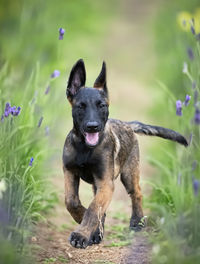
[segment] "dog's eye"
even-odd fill
[[[78,106],[79,109],[85,109],[86,107],[87,106],[83,103],[80,103]]]
[[[107,107],[106,106],[106,104],[102,103],[98,106],[101,108]]]
[[[100,101],[99,102],[98,100],[97,105],[99,108],[103,108],[106,107],[106,104]]]

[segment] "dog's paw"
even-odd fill
[[[87,238],[81,234],[77,232],[72,232],[69,238],[70,244],[74,247],[79,248],[83,248],[85,249],[89,244],[89,242]]]
[[[130,222],[130,229],[137,232],[142,230],[142,228],[146,227],[146,216],[143,216],[142,218],[134,216],[132,216]]]
[[[95,232],[92,233],[89,240],[89,245],[96,244],[98,244],[102,241],[103,237],[103,231],[104,230],[100,231],[99,227],[98,227]]]

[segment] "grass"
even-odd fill
[[[38,80],[39,80],[38,71],[38,66],[32,74],[24,90],[24,94],[19,101],[14,97],[10,101],[3,91],[7,91],[7,81],[10,77],[7,71],[6,63],[0,74],[1,78],[0,80],[1,84],[0,93],[2,94],[1,101],[1,112],[4,116],[1,121],[0,130],[1,135],[0,144],[1,167],[0,168],[0,181],[5,183],[6,189],[2,196],[1,205],[4,215],[4,219],[0,219],[6,223],[1,229],[1,235],[11,241],[18,246],[18,251],[23,252],[24,248],[24,240],[26,236],[26,228],[29,223],[42,218],[41,212],[47,211],[56,202],[56,195],[51,189],[46,177],[44,175],[43,163],[47,155],[48,136],[45,132],[45,127],[42,122],[39,127],[39,121],[43,112],[37,110],[40,106],[45,108],[46,106],[43,101],[43,87],[39,87]],[[21,111],[18,116],[14,116],[10,113],[7,118],[4,114],[5,103],[9,100],[12,105],[20,105]],[[31,157],[34,160],[30,163]],[[37,96],[35,91],[37,86]]]
[[[114,264],[116,263],[104,260],[97,260],[92,263],[94,264]]]
[[[59,256],[55,258],[51,257],[52,258],[47,258],[41,263],[45,264],[54,263],[60,262],[58,263],[69,263],[69,259],[66,258],[62,256]]]
[[[161,12],[162,16],[158,18],[160,22],[165,19],[172,30],[168,32],[172,38],[177,39],[176,44],[172,47],[168,46],[167,51],[162,55],[161,50],[165,49],[167,44],[162,41],[166,38],[165,33],[158,31],[157,43],[160,47],[160,66],[158,73],[162,80],[166,85],[160,82],[160,102],[154,107],[154,111],[158,113],[157,116],[162,115],[162,119],[167,120],[170,118],[170,124],[178,131],[185,135],[190,142],[189,148],[185,149],[172,143],[166,143],[164,147],[157,147],[154,151],[154,158],[149,159],[152,164],[158,168],[159,173],[155,179],[149,183],[153,186],[153,192],[149,203],[147,203],[154,213],[154,229],[160,232],[154,232],[153,241],[153,263],[199,263],[200,226],[199,221],[200,203],[200,194],[199,190],[200,184],[200,168],[197,164],[200,159],[200,127],[197,121],[197,117],[196,112],[199,108],[199,102],[200,82],[200,63],[200,44],[196,36],[190,32],[183,32],[176,24],[176,15],[181,11],[186,10],[194,13],[198,5],[195,0],[188,6],[186,2],[182,1],[179,9],[174,8],[174,4],[169,4],[169,8],[173,9],[173,20],[169,21],[171,18],[166,11]],[[182,105],[183,116],[176,116],[176,100],[180,100],[184,102],[186,94],[190,94],[191,98],[188,106]],[[165,60],[170,58],[176,62],[173,66],[167,65]],[[189,57],[187,52],[188,46],[193,51],[194,58]],[[188,69],[182,72],[184,62],[186,62]]]
[[[106,238],[107,240],[108,238],[109,243],[108,243],[104,246],[109,247],[118,247],[130,245],[132,242],[133,237],[134,235],[134,231],[131,231],[131,233],[128,227],[127,228],[127,223],[123,224],[122,223],[118,225],[114,225],[111,227],[107,227],[106,225],[106,231],[108,228],[108,234]]]
[[[116,219],[125,223],[126,223],[127,226],[128,224],[130,219],[129,219],[128,215],[123,212],[118,211],[121,209],[117,209],[119,210],[117,211],[112,214],[112,218],[115,219]]]

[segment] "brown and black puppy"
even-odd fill
[[[172,140],[187,146],[187,141],[183,136],[172,130],[154,126],[146,125],[136,121],[130,122],[123,122],[119,120],[108,119],[109,112],[108,93],[106,82],[106,66],[104,62],[101,72],[94,84],[94,88],[89,88],[85,87],[86,76],[84,63],[83,60],[79,60],[72,69],[70,75],[67,88],[67,97],[72,106],[73,128],[68,135],[65,142],[63,153],[63,166],[65,178],[65,202],[68,210],[76,222],[80,224],[76,230],[70,235],[70,242],[72,246],[79,248],[85,248],[89,245],[96,243],[100,243],[103,237],[105,214],[111,200],[114,189],[114,181],[119,174],[122,182],[131,198],[132,204],[132,213],[130,221],[130,228],[134,230],[140,230],[142,226],[141,219],[143,218],[142,201],[142,197],[139,182],[139,151],[138,142],[135,133],[156,136]],[[87,209],[82,205],[79,196],[79,185],[80,179],[92,184],[94,192],[94,198],[90,205]]]

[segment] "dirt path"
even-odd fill
[[[56,207],[46,223],[41,223],[36,229],[36,233],[32,239],[33,244],[36,257],[38,263],[68,263],[72,264],[79,263],[89,264],[112,263],[142,263],[146,264],[151,262],[151,248],[148,243],[148,239],[146,233],[133,234],[131,237],[127,229],[129,224],[130,210],[130,200],[118,178],[115,184],[115,190],[113,198],[108,210],[105,226],[105,233],[103,243],[99,245],[93,245],[85,250],[72,248],[68,241],[69,233],[74,230],[76,225],[66,210],[64,204],[63,174],[61,168],[61,160],[55,162],[56,166],[55,170],[56,174],[52,181],[56,191],[59,195],[59,203]],[[109,29],[102,51],[102,57],[106,59],[107,63],[112,70],[108,70],[108,79],[111,101],[111,116],[123,120],[132,120],[136,119],[141,121],[148,122],[147,112],[152,102],[152,98],[149,87],[142,80],[144,75],[147,80],[151,69],[151,72],[154,64],[154,59],[151,46],[152,44],[150,35],[147,31],[147,25],[155,11],[155,4],[153,5],[147,1],[140,1],[122,0],[119,10],[119,14]],[[144,157],[150,142],[149,140],[144,138],[140,140],[141,156],[141,183],[144,195],[148,195],[149,191],[143,180],[152,175],[153,170],[148,164]],[[93,195],[90,186],[84,183],[81,183],[80,197],[86,207],[91,200]]]
[[[37,226],[35,235],[32,237],[33,251],[36,257],[37,263],[44,263],[42,264],[52,263],[59,264],[64,263],[77,264],[75,263],[94,264],[99,264],[103,263],[108,264],[117,264],[143,263],[145,264],[150,263],[151,258],[150,253],[151,248],[148,242],[148,236],[144,233],[140,233],[130,234],[128,230],[129,223],[130,207],[129,199],[122,185],[118,181],[115,185],[115,191],[113,199],[108,211],[105,226],[104,241],[99,245],[93,245],[84,250],[74,248],[69,244],[68,239],[71,233],[77,225],[72,219],[66,210],[64,204],[63,177],[57,177],[53,179],[53,181],[56,190],[59,195],[59,203],[54,210],[53,214],[49,218],[47,222],[41,223]],[[87,206],[93,195],[90,186],[82,182],[81,191],[81,198]],[[60,171],[58,167],[56,171]]]

